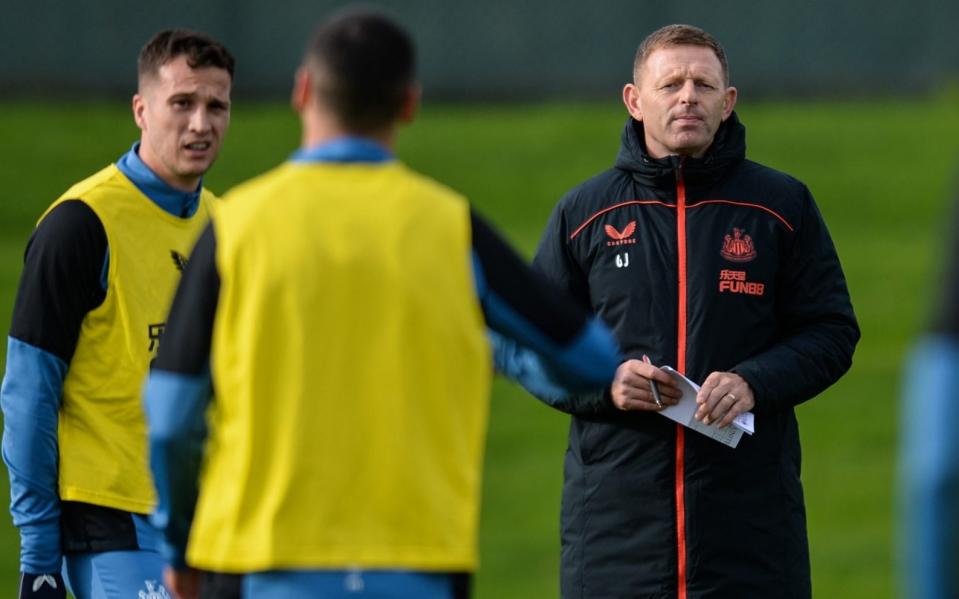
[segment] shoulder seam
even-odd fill
[[[785,217],[770,208],[757,203],[723,199],[711,199],[709,200],[701,200],[692,204],[687,205],[686,208],[690,209],[709,204],[725,204],[758,209],[766,212],[770,214],[780,221],[790,232],[794,232],[794,228]]]
[[[660,200],[628,200],[604,208],[593,213],[578,226],[570,235],[569,239],[572,240],[597,218],[604,214],[619,208],[630,205],[660,205],[669,208],[674,208],[677,206]]]

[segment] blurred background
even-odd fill
[[[607,0],[596,6],[570,0],[490,1],[386,0],[379,2],[409,28],[419,42],[423,83],[430,97],[440,100],[568,100],[574,98],[607,99],[628,73],[638,41],[661,24],[687,22],[704,27],[720,39],[731,58],[731,76],[749,97],[848,96],[867,98],[890,93],[914,93],[929,89],[959,66],[959,55],[954,46],[954,26],[959,20],[959,4],[945,0],[917,0],[908,4],[891,0],[830,2],[825,0],[752,2],[693,0],[680,3],[619,0]],[[5,0],[0,32],[0,87],[5,95],[64,94],[127,97],[135,70],[134,53],[158,28],[186,25],[213,35],[233,50],[239,62],[235,91],[241,97],[275,98],[286,93],[292,70],[319,16],[344,2],[289,0],[267,3],[250,0],[172,0],[150,3],[97,0],[81,3],[52,0]]]
[[[952,194],[959,135],[959,53],[954,42],[959,4],[948,0],[809,2],[688,1],[680,3],[614,0],[594,3],[530,0],[523,3],[410,0],[378,3],[414,32],[419,46],[424,102],[418,122],[402,132],[397,153],[408,164],[462,191],[529,256],[554,203],[570,187],[612,165],[626,115],[619,101],[621,86],[629,79],[635,48],[645,35],[664,24],[683,21],[706,28],[725,45],[739,99],[737,111],[747,127],[748,157],[801,178],[814,193],[838,247],[863,333],[851,372],[825,394],[799,407],[814,591],[816,597],[875,598],[895,595],[894,503],[899,371],[905,349],[923,326],[938,284],[947,200]],[[219,161],[204,182],[217,193],[284,160],[299,142],[299,124],[285,104],[293,72],[313,24],[343,3],[326,1],[178,0],[163,2],[4,0],[0,30],[0,333],[7,331],[25,244],[37,217],[64,189],[121,156],[138,136],[128,106],[136,84],[135,53],[156,30],[173,26],[199,29],[223,41],[238,57],[232,126]],[[487,457],[477,598],[536,598],[558,596],[558,513],[567,420],[505,381],[496,382]],[[0,517],[0,596],[15,596],[18,538],[7,517]],[[0,492],[6,497],[6,476],[0,476]]]

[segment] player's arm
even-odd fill
[[[102,224],[92,209],[80,201],[67,201],[57,206],[38,224],[27,245],[7,345],[7,364],[0,397],[4,418],[2,453],[10,477],[12,519],[20,534],[20,569],[25,575],[21,583],[21,597],[38,596],[56,584],[59,591],[63,588],[59,575],[61,565],[60,504],[58,489],[58,447],[57,426],[63,384],[75,349],[85,315],[102,303],[105,296],[105,267],[108,254],[107,239]]]
[[[530,387],[549,391],[550,396],[558,398],[566,392],[599,389],[608,386],[620,361],[619,351],[608,328],[525,263],[481,217],[472,212],[474,270],[477,292],[489,327],[493,332],[494,362],[500,371]]]
[[[212,394],[209,361],[213,325],[219,294],[220,281],[215,262],[216,242],[212,223],[202,233],[187,264],[172,304],[156,359],[149,375],[144,395],[149,434],[150,463],[158,498],[158,505],[151,519],[164,538],[164,557],[176,570],[185,567],[185,551],[198,493],[198,478],[203,447],[206,436],[205,415]]]
[[[567,242],[570,235],[570,225],[566,212],[566,205],[574,198],[570,195],[563,198],[556,206],[551,214],[540,240],[533,261],[533,269],[558,288],[584,310],[591,309],[589,287],[587,277],[571,254]],[[497,350],[494,356],[501,361],[506,361],[510,368],[521,373],[516,379],[532,394],[549,405],[571,414],[592,415],[602,412],[612,412],[616,409],[612,402],[610,385],[589,391],[561,392],[555,385],[543,384],[543,378],[534,374],[544,369],[537,356],[509,340],[497,339],[494,346]]]

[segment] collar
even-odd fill
[[[710,146],[702,158],[687,157],[683,159],[679,156],[673,155],[662,158],[654,158],[649,155],[645,146],[643,123],[628,117],[623,133],[621,145],[614,167],[630,172],[632,177],[653,187],[674,186],[677,169],[682,161],[684,178],[689,182],[707,183],[721,177],[729,168],[745,159],[746,146],[745,139],[745,128],[734,111],[730,117],[720,125]]]
[[[392,152],[380,143],[369,138],[354,136],[344,136],[307,148],[302,148],[293,153],[289,160],[300,163],[321,162],[352,163],[359,162],[377,163],[389,161],[394,159]]]
[[[153,172],[142,160],[138,154],[140,142],[135,142],[129,151],[117,161],[116,166],[141,192],[162,209],[174,216],[182,218],[191,217],[197,210],[199,203],[200,192],[202,188],[202,178],[194,192],[185,192],[172,187]]]

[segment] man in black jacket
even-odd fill
[[[859,332],[835,248],[809,190],[796,179],[745,159],[745,130],[734,112],[736,89],[729,86],[725,53],[713,37],[696,27],[672,24],[653,33],[640,45],[634,65],[634,82],[625,86],[622,96],[630,115],[615,166],[570,191],[554,209],[534,260],[539,269],[613,326],[627,358],[605,396],[572,398],[559,406],[574,414],[566,457],[562,513],[562,595],[567,598],[652,597],[809,597],[811,593],[804,506],[800,476],[800,440],[793,407],[830,387],[849,368]],[[639,359],[648,354],[654,364],[671,365],[701,385],[696,419],[726,427],[739,413],[753,411],[756,431],[732,449],[661,416],[649,381],[660,383],[662,405],[673,405],[679,392],[665,372]]]

